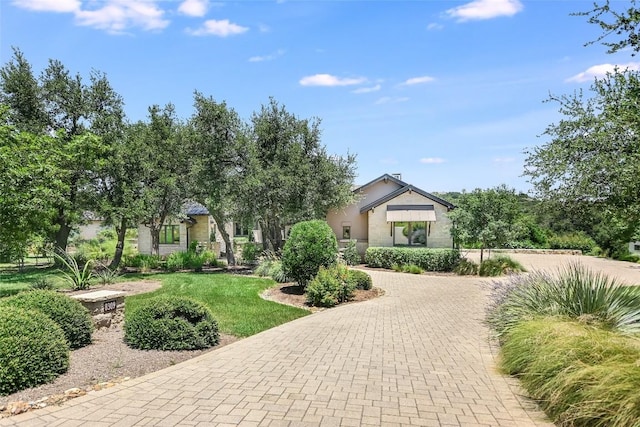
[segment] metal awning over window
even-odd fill
[[[388,205],[386,215],[387,222],[415,222],[436,221],[436,217],[434,207],[434,205]]]

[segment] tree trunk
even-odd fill
[[[230,237],[225,228],[225,217],[221,213],[217,211],[213,211],[211,214],[213,218],[225,244],[225,251],[227,262],[229,266],[235,266],[236,264],[235,256],[232,243]]]
[[[127,221],[123,218],[121,222],[119,227],[116,227],[117,235],[117,242],[113,259],[109,266],[110,269],[114,270],[118,268],[123,254],[125,240],[127,228]]]
[[[481,264],[483,261],[483,256],[484,246],[481,246],[480,261]]]
[[[154,252],[156,256],[159,256],[159,238],[160,228],[152,227],[150,227],[150,231],[152,242],[152,252]]]
[[[54,238],[56,247],[55,249],[61,252],[66,252],[67,247],[68,243],[68,239],[71,232],[71,226],[67,223],[64,212],[61,208],[56,219],[56,223],[59,227],[55,234]]]

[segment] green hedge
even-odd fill
[[[409,248],[399,247],[369,247],[365,254],[365,262],[370,267],[391,269],[395,265],[414,265],[418,266],[426,271],[452,271],[459,262],[460,258],[459,250],[449,249]]]
[[[36,310],[45,314],[61,327],[69,344],[70,348],[74,349],[83,347],[91,343],[94,328],[91,316],[87,309],[79,302],[68,296],[59,293],[55,291],[43,290],[33,290],[0,300],[0,306],[3,309],[8,306]]]
[[[38,311],[7,306],[0,309],[0,395],[4,395],[52,381],[60,374],[65,372],[69,365],[69,347],[62,329],[52,320],[44,314]]]
[[[218,326],[210,310],[204,304],[189,298],[179,297],[160,296],[143,301],[133,312],[125,314],[125,340],[129,346],[140,349],[175,350],[192,350],[212,347],[217,344],[219,339]]]
[[[581,250],[583,254],[590,253],[597,245],[594,240],[583,232],[576,232],[574,233],[568,233],[551,236],[548,240],[549,247],[552,249],[564,249]]]

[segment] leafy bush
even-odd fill
[[[161,261],[159,257],[155,255],[143,254],[137,254],[123,257],[122,265],[126,267],[140,268],[151,269],[159,269]]]
[[[330,267],[320,267],[318,273],[314,279],[310,281],[306,289],[307,301],[310,305],[316,306],[331,307],[351,299],[356,288],[356,284],[346,266],[342,264],[336,264]]]
[[[52,381],[60,374],[65,372],[69,365],[69,347],[64,334],[60,327],[44,314],[38,311],[5,306],[0,311],[0,395],[4,395]]]
[[[354,240],[350,240],[343,252],[342,258],[347,265],[356,265],[361,263],[361,259],[360,255],[357,250],[356,242]]]
[[[176,350],[190,350],[208,348],[217,344],[219,339],[218,326],[209,309],[203,304],[190,298],[180,297],[160,296],[143,301],[137,308],[130,313],[125,313],[125,340],[129,346],[139,349]]]
[[[92,319],[87,309],[79,302],[72,298],[54,291],[40,290],[27,291],[8,298],[0,300],[0,307],[14,307],[32,310],[36,310],[41,312],[53,320],[62,329],[71,349],[83,347],[91,343],[91,335],[94,329]]]
[[[201,255],[204,265],[206,265],[212,267],[224,267],[225,265],[224,263],[217,259],[217,257],[215,253],[211,251],[203,251]]]
[[[480,264],[478,272],[480,276],[487,277],[491,277],[521,272],[525,272],[526,270],[521,264],[508,256],[504,255],[497,255],[493,257],[485,260]]]
[[[349,270],[350,280],[354,282],[356,289],[365,290],[370,290],[372,287],[372,280],[370,275],[363,271],[359,270]]]
[[[175,271],[187,269],[191,269],[198,272],[202,270],[206,256],[190,251],[181,251],[179,252],[174,252],[168,255],[166,261],[166,268],[170,271]]]
[[[575,232],[573,233],[568,233],[551,236],[548,240],[549,247],[552,249],[564,249],[581,250],[583,254],[592,252],[597,245],[593,239],[582,232]]]
[[[389,247],[369,247],[366,252],[365,257],[365,261],[370,267],[391,269],[395,264],[400,265],[415,265],[426,271],[452,271],[458,263],[460,258],[459,250],[445,249],[411,248]]]
[[[253,263],[257,261],[259,255],[262,250],[262,246],[258,244],[251,242],[247,242],[241,246],[241,255],[243,263]]]
[[[535,272],[525,276],[515,276],[506,282],[495,282],[491,294],[492,304],[489,312],[488,321],[501,336],[520,322],[539,316],[561,316],[579,320],[606,328],[632,333],[640,332],[640,292],[637,288],[625,286],[603,274],[594,272],[579,264],[572,264],[552,275]]]
[[[454,269],[454,272],[459,275],[477,275],[479,267],[478,264],[466,258],[462,258],[459,262]]]
[[[584,426],[636,426],[640,417],[640,371],[637,364],[640,359],[640,347],[636,338],[588,326],[583,323],[565,321],[555,318],[543,318],[522,322],[510,329],[504,338],[504,343],[501,350],[501,362],[503,370],[512,375],[518,375],[524,387],[542,406],[553,421],[559,425]]]
[[[320,220],[298,222],[291,229],[290,235],[284,246],[282,257],[283,272],[297,282],[301,286],[305,287],[310,280],[315,277],[321,267],[328,267],[333,265],[337,262],[338,247],[335,235],[327,223]]]

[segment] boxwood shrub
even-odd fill
[[[81,303],[68,296],[59,293],[55,291],[43,290],[33,290],[28,292],[24,292],[8,298],[0,300],[0,307],[4,307],[9,306],[40,311],[50,318],[61,327],[69,344],[70,348],[75,349],[83,347],[91,343],[94,328],[93,321],[89,312]]]
[[[26,310],[18,307],[4,306],[0,311],[0,395],[4,395],[52,381],[60,374],[65,372],[69,365],[69,347],[62,329],[52,320],[44,314],[35,310]]]
[[[133,311],[125,314],[125,340],[130,347],[147,350],[151,349],[164,350],[190,350],[208,348],[217,344],[219,339],[218,325],[209,309],[199,301],[184,297],[177,297],[159,296],[144,301]]]
[[[460,254],[458,250],[450,249],[415,248],[393,247],[369,247],[365,254],[365,261],[370,267],[391,269],[395,265],[415,265],[426,271],[452,271],[458,263],[460,259]]]

